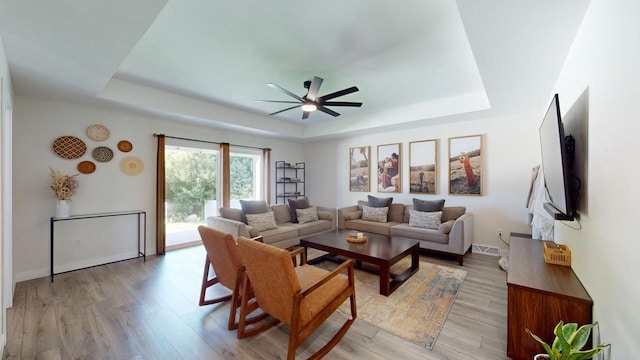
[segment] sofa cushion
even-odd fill
[[[449,234],[453,225],[455,221],[456,220],[448,220],[450,221],[442,222],[438,229],[441,234]]]
[[[357,211],[347,212],[342,213],[345,220],[352,220],[359,219],[362,217],[363,213],[362,209]]]
[[[287,205],[283,204],[279,204],[277,205],[272,205],[271,208],[274,213],[275,220],[277,224],[280,224],[287,223],[291,222],[291,218],[289,208]]]
[[[252,237],[250,238],[256,237],[260,235],[260,233],[259,229],[253,226],[249,225],[246,226],[246,227],[250,237]]]
[[[363,206],[369,206],[368,201],[358,200],[357,204],[360,210],[362,210]]]
[[[416,211],[429,212],[442,211],[445,203],[445,199],[437,200],[424,200],[413,198],[413,207]]]
[[[403,222],[403,218],[405,205],[400,203],[392,203],[389,208],[388,217],[388,221],[399,222]]]
[[[317,210],[317,214],[319,219],[322,220],[333,220],[334,216],[334,213],[330,211],[322,210]]]
[[[390,236],[394,236],[410,238],[418,240],[426,241],[441,244],[449,244],[449,235],[441,234],[438,230],[414,227],[409,226],[409,224],[404,223],[391,227],[390,232]],[[422,243],[420,247],[423,247]]]
[[[443,209],[442,220],[440,221],[445,222],[451,220],[455,220],[466,212],[466,207],[460,206],[456,206],[458,207],[444,207]]]
[[[296,210],[299,209],[306,209],[310,207],[311,206],[307,197],[304,198],[296,199],[288,199],[289,206],[291,217],[291,222],[294,223],[298,222]]]
[[[256,228],[260,231],[263,231],[277,228],[277,226],[273,212],[269,211],[261,214],[246,214],[247,220],[248,225],[252,226]]]
[[[373,207],[390,207],[391,203],[392,203],[393,199],[392,197],[382,198],[375,197],[371,195],[368,195],[368,206]]]
[[[303,224],[310,222],[319,220],[316,207],[315,206],[311,206],[311,207],[303,209],[296,209],[296,212],[298,223]]]
[[[243,222],[248,223],[246,219],[246,214],[260,214],[265,213],[269,211],[269,207],[264,200],[239,200],[243,215]]]
[[[389,208],[387,207],[373,207],[364,205],[363,208],[362,220],[387,223],[388,218],[387,220],[387,216]]]
[[[410,217],[409,226],[413,227],[426,228],[431,229],[438,230],[441,224],[442,211],[428,212],[419,211],[412,209],[410,212]]]
[[[281,225],[276,228],[260,232],[260,235],[263,236],[263,242],[270,245],[276,243],[292,239],[297,239],[298,235],[298,230],[292,226]]]
[[[329,220],[318,220],[302,224],[298,223],[294,224],[290,223],[285,226],[290,226],[297,229],[298,233],[298,236],[302,237],[310,235],[314,235],[320,232],[328,231],[332,229],[332,222]]]
[[[219,209],[220,216],[224,218],[241,222],[244,222],[243,215],[243,213],[241,209],[223,207]]]
[[[345,229],[353,230],[378,234],[389,236],[390,234],[390,229],[399,224],[400,223],[394,222],[387,222],[385,223],[369,221],[360,219],[350,220],[345,222]]]

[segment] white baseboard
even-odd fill
[[[494,256],[498,257],[499,255],[499,248],[495,246],[484,245],[480,244],[473,244],[472,247],[472,251],[473,253],[477,253]]]

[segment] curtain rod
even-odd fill
[[[164,135],[166,139],[167,138],[175,139],[180,140],[192,141],[206,143],[221,145],[223,142],[217,142],[204,140],[194,139],[179,137],[171,136],[162,134],[158,134],[154,133],[153,136],[156,137],[159,135]],[[230,146],[246,148],[262,150],[272,150],[269,148],[263,148],[252,146],[233,144],[229,144]]]

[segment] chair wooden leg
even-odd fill
[[[209,279],[209,275],[211,267],[211,264],[209,260],[208,256],[206,256],[203,276],[200,295],[199,304],[201,306],[208,305],[230,300],[232,297],[231,295],[227,295],[219,298],[205,300],[206,289],[218,283],[217,277],[212,277],[214,278]]]
[[[252,295],[250,282],[246,273],[242,278],[242,294],[240,297],[240,311],[237,336],[238,339],[242,339],[266,330],[281,322],[277,319],[273,319],[265,324],[253,326],[247,329],[247,325],[253,324],[265,318],[269,315],[265,313],[251,318],[247,316],[260,307],[259,306],[256,300]],[[234,293],[239,292],[239,288],[235,290]]]

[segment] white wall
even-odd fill
[[[144,210],[148,213],[147,230],[147,254],[155,253],[155,158],[157,141],[153,133],[189,138],[271,148],[273,161],[280,160],[303,161],[302,145],[298,143],[240,134],[97,107],[19,95],[15,98],[14,109],[13,174],[13,194],[14,270],[17,282],[49,275],[49,218],[54,215],[55,200],[49,190],[49,166],[65,174],[76,174],[78,161],[91,159],[90,151],[97,146],[108,146],[115,150],[114,160],[106,163],[97,163],[97,170],[90,175],[79,174],[80,186],[71,203],[71,214],[86,214],[128,210]],[[88,151],[81,159],[65,160],[55,155],[51,149],[52,142],[58,137],[64,135],[78,136],[88,144]],[[141,157],[146,167],[140,176],[127,176],[119,170],[119,161],[127,154]],[[110,138],[103,142],[93,142],[85,133],[87,126],[100,123],[110,130]],[[123,139],[130,140],[134,149],[125,155],[116,149],[117,142]],[[276,192],[272,186],[272,196]]]
[[[1,38],[0,40],[0,141],[1,145],[0,152],[0,210],[0,256],[0,288],[2,292],[0,299],[0,349],[4,349],[6,342],[6,313],[5,308],[11,306],[12,302],[13,287],[12,256],[11,221],[12,215],[10,210],[11,198],[11,152],[9,147],[12,130],[11,110],[13,105],[12,98],[12,86],[6,56]]]
[[[538,128],[546,109],[540,109],[539,113],[451,123],[349,138],[305,144],[305,156],[310,177],[308,184],[308,194],[312,203],[327,204],[341,207],[356,204],[357,200],[366,200],[368,194],[384,197],[392,195],[395,202],[411,204],[414,197],[424,199],[446,199],[445,205],[463,205],[474,214],[474,243],[504,248],[505,244],[497,238],[497,228],[503,228],[506,233],[515,232],[531,233],[526,223],[527,210],[525,206],[529,189],[532,167],[540,163]],[[483,196],[448,196],[448,139],[452,137],[483,134]],[[409,141],[439,139],[438,154],[438,195],[419,195],[409,193],[408,169]],[[377,158],[377,145],[402,142],[402,192],[397,194],[375,192],[375,162]],[[372,178],[372,193],[349,192],[349,147],[371,146]]]
[[[577,231],[561,225],[556,226],[556,241],[569,245],[572,251],[572,267],[594,300],[594,319],[600,322],[602,342],[612,343],[610,359],[636,359],[640,353],[639,331],[640,317],[638,302],[640,295],[640,284],[637,279],[640,270],[637,222],[637,202],[640,197],[640,188],[636,180],[640,174],[635,147],[640,131],[640,48],[638,40],[640,33],[640,3],[636,0],[619,0],[615,1],[593,0],[556,84],[556,91],[560,94],[561,106],[568,109],[587,89],[588,95],[588,176],[587,205],[580,213],[581,230]]]

